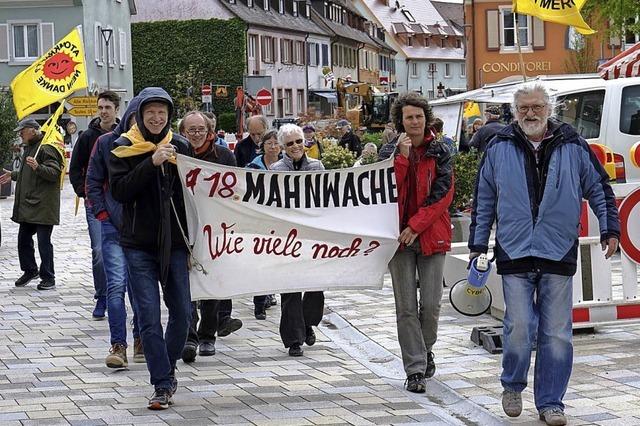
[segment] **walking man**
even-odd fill
[[[601,240],[606,259],[614,254],[618,246],[620,227],[613,191],[608,183],[609,178],[583,138],[570,126],[551,118],[553,107],[548,93],[542,84],[528,84],[514,92],[513,108],[517,119],[499,132],[488,145],[480,165],[470,229],[469,246],[471,259],[487,252],[491,229],[495,218],[497,222],[495,252],[498,274],[502,275],[505,304],[504,332],[501,382],[503,387],[502,403],[505,413],[511,417],[520,416],[522,409],[521,393],[526,386],[532,347],[537,335],[537,351],[534,375],[534,399],[540,418],[549,425],[566,425],[563,400],[571,373],[573,356],[572,335],[572,278],[576,271],[578,232],[582,198],[587,199],[599,222]]]
[[[129,267],[134,305],[137,310],[140,332],[151,383],[156,389],[147,407],[153,410],[167,409],[177,388],[175,373],[176,362],[181,356],[186,339],[191,315],[191,305],[188,272],[187,236],[182,233],[187,231],[182,185],[174,162],[176,153],[192,155],[189,143],[182,137],[171,132],[171,120],[173,109],[172,99],[163,88],[151,87],[142,90],[138,95],[140,104],[136,113],[136,124],[131,129],[116,140],[109,163],[109,180],[112,196],[123,205],[123,219],[120,239]],[[160,290],[162,286],[163,298],[168,310],[168,319],[165,333],[161,323]]]
[[[454,186],[452,156],[447,147],[436,135],[434,129],[427,126],[433,119],[431,108],[425,98],[412,92],[399,95],[392,107],[392,117],[399,132],[394,163],[398,193],[400,246],[389,264],[395,299],[398,335],[406,377],[406,387],[409,392],[422,393],[426,390],[426,378],[432,377],[436,370],[433,348],[436,341],[442,294],[442,282],[444,269],[445,253],[451,249],[451,224],[448,210],[453,198]],[[418,305],[416,270],[419,277],[421,310]]]
[[[86,179],[86,198],[91,209],[101,226],[101,250],[106,278],[107,289],[106,293],[111,347],[104,363],[110,368],[124,368],[128,367],[127,348],[127,315],[125,303],[125,292],[129,294],[129,298],[133,313],[133,362],[145,362],[142,343],[139,332],[138,319],[130,289],[130,284],[127,260],[120,244],[120,231],[122,227],[122,205],[114,200],[109,187],[108,172],[108,164],[114,142],[135,124],[135,116],[140,100],[135,96],[129,104],[120,122],[114,131],[99,137],[95,144],[89,162]]]
[[[69,168],[69,178],[77,197],[84,199],[85,210],[92,250],[92,268],[95,292],[96,305],[92,315],[95,320],[101,320],[105,318],[105,311],[107,307],[107,295],[106,278],[104,270],[101,247],[101,226],[86,197],[85,190],[87,170],[91,153],[98,137],[115,129],[117,122],[116,118],[120,103],[120,97],[113,91],[104,91],[98,95],[97,105],[99,116],[91,120],[87,129],[78,139],[74,147]]]
[[[46,144],[41,146],[43,135],[37,122],[28,118],[20,121],[16,130],[24,145],[22,168],[0,175],[0,184],[4,184],[12,180],[16,181],[15,197],[12,220],[19,224],[18,239],[18,252],[20,267],[24,274],[15,283],[15,287],[23,287],[33,279],[39,276],[41,280],[37,287],[38,291],[55,289],[54,255],[51,237],[53,226],[59,224],[60,208],[60,190],[63,161],[60,154],[53,146]],[[35,258],[33,238],[36,233],[41,261],[39,270]]]

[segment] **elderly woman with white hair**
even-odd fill
[[[281,295],[281,318],[279,330],[285,348],[289,348],[289,355],[298,357],[303,355],[302,344],[306,343],[309,347],[315,343],[316,337],[312,327],[318,325],[322,319],[324,302],[324,294],[320,291],[309,292],[285,293]],[[279,130],[277,136],[278,142],[284,149],[285,154],[281,160],[272,165],[271,170],[282,171],[305,171],[324,170],[324,165],[318,160],[308,158],[305,152],[303,131],[299,126],[292,124],[285,124]]]

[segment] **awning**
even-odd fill
[[[637,43],[630,48],[623,51],[613,58],[598,67],[598,70],[601,77],[606,80],[618,78],[627,78],[640,76],[640,43]]]
[[[325,98],[329,103],[333,104],[337,104],[338,102],[337,96],[336,92],[311,92],[312,94]]]

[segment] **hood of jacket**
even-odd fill
[[[120,121],[116,127],[113,132],[115,136],[119,136],[122,134],[127,132],[131,127],[129,122],[131,117],[137,115],[138,108],[140,105],[140,100],[139,96],[134,96],[131,100]]]
[[[159,87],[147,87],[140,92],[137,96],[139,99],[139,104],[136,110],[136,121],[141,132],[145,140],[154,143],[160,142],[167,134],[171,127],[171,120],[174,108],[172,99],[168,93],[163,89]],[[160,102],[165,104],[170,108],[165,126],[159,134],[155,135],[150,133],[150,132],[144,125],[142,111],[145,105],[151,102]]]

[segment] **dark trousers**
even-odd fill
[[[221,324],[225,322],[231,316],[232,308],[232,301],[230,298],[225,300],[220,300],[218,311],[218,320]],[[255,309],[256,311],[264,309],[266,303],[267,295],[261,295],[259,296],[254,296],[253,298]]]
[[[20,223],[18,235],[18,251],[20,267],[23,272],[34,272],[38,271],[38,266],[35,259],[35,252],[33,240],[33,235],[37,233],[38,247],[41,260],[41,264],[39,270],[39,275],[42,280],[55,280],[53,246],[51,243],[51,236],[54,225],[43,225],[27,223]]]
[[[215,343],[216,339],[216,334],[218,327],[218,311],[222,301],[211,299],[192,302],[192,313],[190,326],[187,341],[197,345],[201,342],[208,342]],[[199,309],[201,318],[199,317],[198,311]],[[198,327],[198,323],[200,319],[200,323]]]
[[[306,337],[306,327],[317,326],[322,319],[324,306],[324,296],[323,292],[305,292],[303,297],[302,292],[281,294],[281,318],[279,330],[284,346],[287,348],[295,344],[303,345]]]

